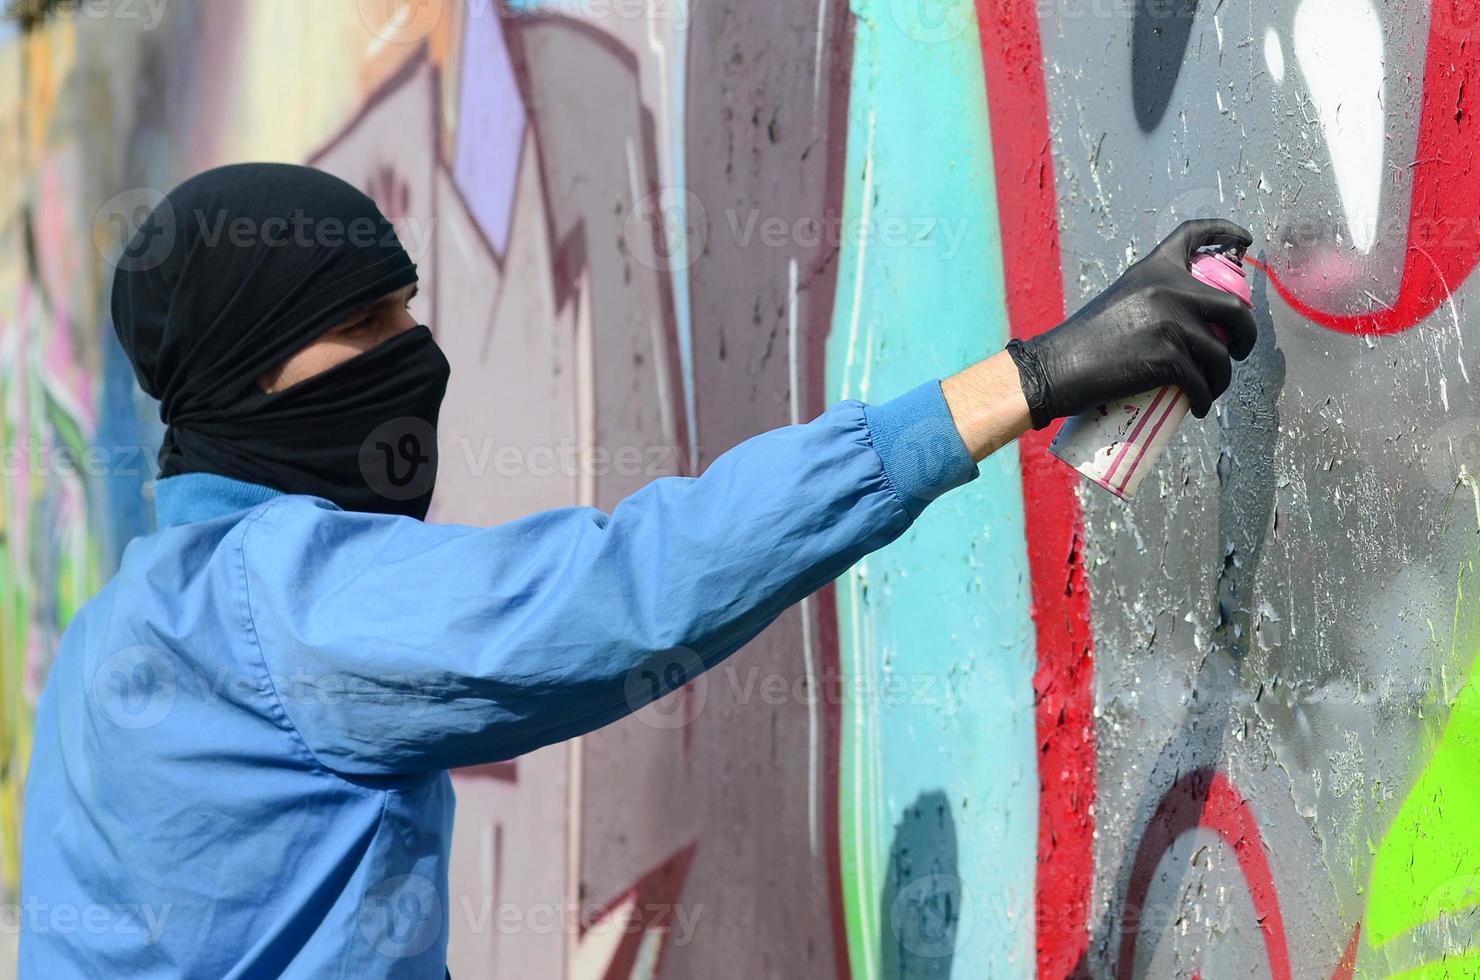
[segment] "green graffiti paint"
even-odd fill
[[[1480,662],[1478,658],[1445,712],[1442,704],[1432,710],[1444,725],[1431,755],[1373,857],[1366,932],[1373,947],[1382,947],[1417,928],[1480,906],[1480,781],[1475,778],[1480,762]],[[1463,573],[1456,588],[1454,636],[1466,635]],[[1480,976],[1480,959],[1471,958],[1471,973],[1411,973],[1404,977]],[[1450,650],[1449,663],[1444,663],[1440,677],[1446,677],[1457,661]],[[1461,960],[1436,967],[1451,970]]]
[[[90,498],[100,490],[86,468],[92,441],[89,423],[52,391],[66,387],[40,359],[24,358],[0,375],[0,427],[8,447],[41,447],[37,456],[24,459],[25,472],[0,479],[0,894],[16,895],[19,882],[19,845],[24,784],[32,746],[34,700],[47,671],[58,638],[82,604],[101,587],[104,576]],[[64,317],[43,316],[38,303],[24,304],[15,327],[33,350],[47,350],[49,330],[68,329]]]
[[[1372,944],[1378,948],[1424,923],[1480,905],[1480,780],[1475,779],[1480,760],[1480,688],[1473,668],[1469,680],[1456,697],[1437,748],[1380,844],[1373,863],[1366,930]],[[1443,975],[1477,976],[1478,971]]]

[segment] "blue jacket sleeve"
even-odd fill
[[[748,440],[716,459],[700,478],[659,478],[606,513],[587,508],[562,508],[491,528],[431,525],[404,518],[347,513],[307,497],[283,497],[246,518],[240,537],[247,632],[272,682],[281,722],[295,730],[319,764],[337,772],[361,775],[409,774],[506,759],[605,725],[679,686],[741,647],[783,611],[902,533],[930,499],[977,476],[935,381],[879,407],[843,401],[809,424],[777,429]]]

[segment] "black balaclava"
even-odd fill
[[[173,190],[138,229],[119,259],[112,297],[113,324],[144,391],[157,399],[167,428],[159,459],[161,477],[208,472],[329,500],[348,510],[426,517],[438,465],[435,428],[450,368],[428,329],[420,325],[314,377],[268,395],[256,379],[357,310],[417,280],[415,266],[373,200],[349,184],[314,168],[276,164],[244,164],[203,172]]]

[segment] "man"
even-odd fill
[[[545,512],[494,529],[424,524],[436,466],[434,428],[450,368],[429,332],[407,313],[416,271],[373,201],[318,170],[249,164],[210,171],[179,186],[125,254],[149,255],[151,227],[177,229],[164,255],[120,267],[113,292],[113,321],[145,392],[159,399],[166,431],[156,492],[160,532],[130,543],[117,576],[80,611],[64,636],[39,703],[23,842],[21,973],[27,977],[443,977],[445,967],[448,852],[454,802],[448,768],[511,758],[612,722],[732,654],[784,610],[902,533],[935,497],[976,477],[976,463],[1025,431],[1114,398],[1177,383],[1203,417],[1255,340],[1255,325],[1239,301],[1188,276],[1190,255],[1205,243],[1251,244],[1248,232],[1224,221],[1190,222],[1061,327],[877,407],[844,401],[810,423],[761,434],[719,457],[699,478],[658,479],[607,514],[579,507]],[[96,929],[78,924],[96,906]]]

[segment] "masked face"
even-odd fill
[[[249,447],[261,480],[286,491],[323,497],[348,510],[399,514],[423,519],[429,508],[438,466],[436,427],[450,372],[449,364],[426,326],[413,325],[286,387],[250,395],[243,405],[253,435],[237,432],[234,440]],[[325,338],[317,348],[301,351],[299,356],[324,354],[323,346],[335,344],[335,338]]]
[[[272,427],[271,446],[262,450],[276,456],[298,445],[291,468],[301,490],[333,500],[348,509],[425,517],[437,473],[436,423],[449,372],[446,361],[427,329],[417,324],[408,307],[418,288],[413,284],[382,297],[316,338],[257,380],[265,396],[258,409],[260,423],[281,416],[284,424]],[[301,434],[309,435],[308,445],[299,446]]]
[[[125,256],[148,256],[147,262],[119,266],[112,302],[115,327],[145,392],[159,399],[167,430],[160,458],[162,477],[204,471],[327,499],[346,509],[425,517],[438,466],[435,428],[450,369],[427,327],[417,326],[406,308],[416,281],[415,267],[372,200],[345,182],[312,168],[252,163],[209,171],[176,188],[139,231],[150,239],[130,244]]]

